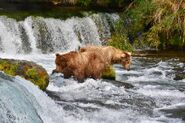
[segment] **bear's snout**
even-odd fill
[[[59,72],[55,69],[54,69],[51,74],[52,76],[54,73],[58,73]]]

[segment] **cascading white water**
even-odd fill
[[[12,78],[5,75],[0,74],[0,123],[76,123],[120,123],[124,122],[133,123],[159,123],[163,122],[174,123],[183,123],[185,119],[183,113],[185,98],[184,89],[185,91],[185,79],[178,81],[173,80],[175,73],[173,73],[177,67],[184,70],[185,64],[179,61],[161,61],[157,58],[152,60],[150,59],[143,59],[133,58],[133,60],[130,71],[123,70],[119,65],[115,66],[117,74],[117,80],[129,82],[135,86],[135,88],[127,89],[115,85],[103,80],[98,80],[88,79],[83,83],[78,83],[71,79],[64,79],[59,76],[61,75],[51,76],[51,80],[47,89],[52,95],[48,96],[31,83],[19,77]],[[110,38],[111,32],[114,28],[113,22],[114,22],[120,17],[115,14],[95,14],[82,18],[74,17],[66,20],[38,17],[27,17],[25,20],[17,22],[16,20],[8,18],[4,16],[0,16],[0,58],[11,58],[28,60],[33,61],[43,66],[47,71],[50,74],[55,67],[54,61],[55,57],[54,52],[59,52],[78,49],[76,48],[90,43],[91,44],[101,45],[103,40],[104,41]],[[169,112],[173,111],[175,117],[170,117],[158,111],[164,111]],[[43,53],[52,53],[50,54],[41,54]],[[180,114],[176,116],[179,112]]]
[[[24,34],[29,38],[25,39],[30,42],[27,43],[30,43],[30,47],[32,51],[32,53],[38,53],[38,49],[36,47],[36,39],[34,35],[32,34],[34,34],[32,28],[33,27],[29,25],[32,25],[32,19],[33,18],[29,17],[25,19],[26,20],[21,23],[23,23],[23,27],[24,27],[26,33]],[[24,43],[24,40],[23,41]]]
[[[22,47],[21,39],[20,34],[21,36],[19,29],[19,25],[16,21],[16,20],[8,18],[4,16],[1,16],[0,19],[0,46],[1,44],[0,48],[1,52],[10,53],[21,53],[21,48],[22,50],[21,45]]]
[[[116,21],[114,14],[93,14],[83,18],[75,17],[65,20],[51,18],[35,17],[27,17],[25,20],[18,22],[16,20],[8,18],[4,16],[0,16],[0,53],[14,54],[23,53],[47,53],[60,52],[79,49],[78,48],[81,46],[89,44],[101,45],[103,40],[110,38],[111,35],[110,30],[114,21]]]
[[[3,122],[22,123],[24,122],[29,123],[62,123],[60,122],[69,123],[121,123],[124,121],[128,123],[164,123],[162,122],[171,123],[185,123],[182,119],[184,113],[183,113],[185,97],[184,91],[185,87],[184,80],[175,81],[170,76],[174,74],[172,70],[177,67],[185,68],[185,64],[178,61],[165,61],[161,62],[156,60],[148,62],[142,59],[138,59],[134,58],[132,67],[130,72],[120,69],[120,65],[116,66],[118,74],[117,75],[126,79],[120,79],[134,84],[135,88],[126,89],[122,86],[117,86],[104,80],[98,80],[88,79],[83,83],[79,83],[72,79],[61,79],[60,75],[54,76],[50,82],[48,89],[54,95],[50,95],[54,100],[49,97],[30,82],[19,77],[11,78],[0,75],[0,122],[5,123]],[[44,55],[40,57],[38,62],[45,64],[45,68],[49,68],[54,59],[51,54],[47,57]],[[173,118],[167,117],[159,111],[165,111],[180,114]],[[30,59],[34,60],[34,56]],[[29,58],[25,57],[23,58],[27,59]],[[143,63],[145,64],[143,68]]]
[[[112,23],[119,19],[119,16],[115,14],[110,14],[112,15],[108,14],[104,14],[100,13],[101,14],[95,14],[92,16],[91,17],[99,28],[98,27],[98,32],[101,40],[104,41],[106,41],[110,36],[111,38],[111,31],[112,31],[114,27],[113,28],[114,24]]]

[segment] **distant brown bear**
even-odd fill
[[[103,57],[101,57],[93,52],[80,52],[72,51],[65,54],[59,55],[61,54],[56,54],[56,61],[55,59],[56,67],[55,72],[59,72],[64,74],[64,78],[68,78],[72,76],[74,76],[78,81],[82,81],[86,78],[91,77],[95,79],[97,79],[101,78],[101,75],[105,68],[106,68],[106,64],[102,58]]]
[[[111,46],[85,46],[87,47],[82,47],[80,50],[80,52],[90,52],[88,51],[94,52],[102,57],[103,60],[104,58],[104,62],[105,62],[110,65],[112,64],[119,63],[117,64],[122,64],[122,65],[127,71],[130,67],[131,59],[131,54],[130,52],[126,52],[119,49],[117,49]]]

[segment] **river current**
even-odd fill
[[[88,79],[83,83],[79,83],[71,78],[69,79],[63,79],[61,74],[57,74],[51,75],[52,70],[55,69],[55,53],[76,50],[80,47],[88,44],[101,45],[109,39],[114,28],[114,22],[120,17],[116,14],[104,14],[103,13],[90,15],[82,18],[75,17],[64,20],[51,18],[35,17],[28,17],[22,21],[18,21],[4,16],[0,16],[0,58],[12,58],[33,61],[44,67],[50,76],[50,82],[46,92],[41,91],[33,84],[19,77],[10,77],[0,72],[0,123],[185,123],[185,79],[180,78],[177,76],[185,74],[185,61],[179,57],[175,57],[178,53],[170,57],[158,57],[157,55],[154,57],[133,57],[130,71],[126,71],[119,65],[114,65],[116,72],[116,80],[119,81],[119,85],[107,80],[98,80]],[[126,88],[123,83],[125,82],[134,85],[130,88]],[[184,57],[184,53],[182,53],[182,57]]]
[[[131,70],[129,71],[123,70],[121,65],[114,65],[116,72],[116,79],[119,81],[126,82],[135,86],[128,89],[123,86],[114,84],[106,80],[98,80],[88,79],[83,83],[79,83],[71,78],[69,79],[63,79],[61,75],[57,74],[50,76],[50,83],[47,89],[47,93],[41,91],[37,89],[38,93],[33,90],[37,87],[35,87],[19,82],[25,89],[25,85],[28,90],[32,90],[31,95],[38,96],[42,99],[35,102],[39,103],[44,102],[47,109],[46,111],[49,110],[56,113],[56,119],[48,114],[47,113],[46,118],[43,122],[55,123],[61,123],[62,121],[72,123],[70,122],[99,123],[165,123],[183,123],[185,119],[185,80],[174,80],[177,74],[183,73],[185,69],[185,63],[179,59],[169,58],[160,58],[134,57],[132,61]],[[35,55],[24,55],[10,56],[2,54],[1,53],[1,57],[7,58],[8,57],[14,57],[17,59],[24,59],[34,61],[39,64],[43,66],[48,72],[50,75],[52,70],[55,66],[54,62],[55,56],[54,54],[46,55],[39,55],[36,58]],[[52,104],[47,104],[48,100],[52,102]],[[47,117],[51,119],[47,121]]]

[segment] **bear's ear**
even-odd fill
[[[59,56],[61,55],[58,53],[55,54],[57,58]]]
[[[129,57],[131,56],[131,52],[125,52],[126,56]]]
[[[121,58],[125,58],[126,56],[126,54],[124,52],[122,55],[121,53]]]
[[[131,52],[124,52],[121,56],[121,58],[126,58],[131,57]]]

